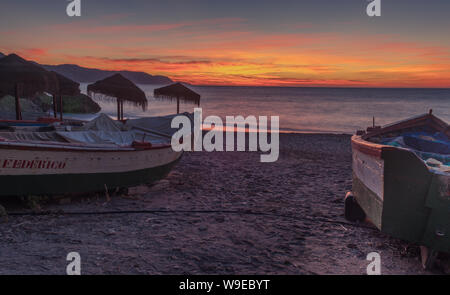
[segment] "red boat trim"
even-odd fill
[[[396,149],[396,147],[385,145],[378,144],[370,142],[365,140],[360,136],[354,135],[351,140],[352,148],[357,150],[365,154],[377,157],[377,158],[382,159],[383,157],[383,153],[387,151],[391,151]]]
[[[146,150],[155,150],[162,149],[171,148],[171,144],[155,144],[150,147],[144,149],[140,148],[135,149],[130,147],[128,148],[107,149],[99,147],[100,148],[93,148],[73,147],[69,146],[65,147],[56,147],[58,146],[53,147],[49,145],[44,146],[32,145],[7,144],[2,141],[0,144],[0,149],[30,150],[41,151],[64,151],[87,152],[132,152]]]

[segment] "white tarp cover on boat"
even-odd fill
[[[156,131],[160,133],[165,134],[171,137],[178,129],[171,128],[171,124],[172,120],[175,116],[181,116],[179,115],[186,116],[191,122],[191,129],[195,125],[193,124],[194,120],[194,114],[185,112],[186,113],[155,117],[151,117],[127,120],[125,125],[127,129],[132,129],[130,128],[136,127]]]
[[[147,132],[143,132],[139,130],[131,130],[131,126],[127,126],[120,122],[114,120],[105,114],[100,114],[99,116],[85,124],[81,129],[83,131],[58,131],[58,136],[59,135],[69,142],[85,143],[92,144],[104,143],[105,144],[115,144],[121,146],[129,146],[135,141],[157,143],[166,143],[170,140],[157,134],[152,134]]]
[[[46,141],[51,141],[58,142],[65,141],[55,132],[42,132],[24,131],[21,131],[17,132],[0,132],[0,139],[2,139],[10,141],[16,141],[27,142],[31,141],[35,142]]]
[[[67,132],[57,132],[60,136],[64,138],[67,142],[77,143],[98,144],[110,144],[122,146],[129,146],[135,141],[143,142],[142,141],[154,143],[163,143],[168,141],[158,136],[150,134],[145,134],[141,132],[129,131],[121,131],[117,132],[109,131],[69,131]]]
[[[31,131],[0,132],[0,138],[9,141],[14,141],[32,143],[54,142],[65,143],[71,143],[101,146],[130,146],[134,141],[155,143],[170,143],[170,137],[163,136],[156,134],[135,129],[131,130],[132,126],[125,126],[123,123],[115,121],[106,115],[102,114],[86,124],[78,130],[56,131],[45,132]],[[158,120],[154,120],[156,123]]]
[[[90,131],[121,131],[125,130],[124,125],[124,124],[118,121],[116,121],[112,119],[107,115],[103,113],[102,113],[94,119],[85,124],[81,129],[83,130]]]
[[[109,131],[63,131],[41,132],[35,132],[31,131],[25,132],[0,132],[0,139],[17,142],[30,143],[49,143],[53,142],[58,143],[73,143],[90,145],[113,146],[130,146],[134,141],[143,142],[149,142],[154,144],[159,143],[169,143],[168,139],[158,135],[146,133],[138,131],[121,131],[117,132]]]

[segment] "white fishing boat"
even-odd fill
[[[125,123],[113,120],[106,115],[102,115],[81,127],[58,125],[51,131],[39,129],[32,130],[24,129],[0,132],[0,195],[45,195],[102,191],[106,189],[129,187],[158,180],[166,176],[182,155],[182,152],[174,152],[170,144],[171,130],[170,126],[171,116],[136,120],[131,120]],[[155,125],[159,131],[150,129]]]

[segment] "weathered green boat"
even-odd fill
[[[378,127],[368,128],[367,132],[360,132],[352,137],[353,171],[353,192],[347,194],[345,203],[346,217],[351,220],[364,219],[365,217],[381,231],[394,237],[415,243],[421,246],[423,267],[431,267],[438,252],[450,252],[450,129],[448,124],[435,116],[430,113],[386,126],[382,128]]]

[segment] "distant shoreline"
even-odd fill
[[[338,86],[299,86],[268,86],[246,85],[202,85],[192,84],[186,83],[194,87],[221,87],[226,88],[230,87],[237,88],[297,88],[320,89],[374,89],[381,90],[379,89],[394,90],[407,90],[405,89],[412,90],[450,90],[450,87],[444,88],[446,87],[436,87],[438,88],[430,87],[425,88],[415,87],[360,87]],[[154,85],[152,84],[144,84],[147,85]]]
[[[277,133],[282,134],[309,134],[330,135],[345,135],[349,136],[354,134],[340,131],[333,131],[329,130],[325,131],[315,130],[303,130],[299,129],[297,130],[286,128],[280,128],[279,132]],[[222,130],[225,132],[233,132],[240,133],[238,132],[251,133],[256,133],[259,131],[252,128],[245,128],[245,130],[234,127],[234,130]],[[208,128],[202,127],[202,131],[205,132],[212,130],[212,128]],[[267,133],[271,133],[271,132],[270,128],[267,132]],[[226,129],[230,129],[233,127],[229,127]],[[219,129],[216,131],[218,131],[223,129]]]

